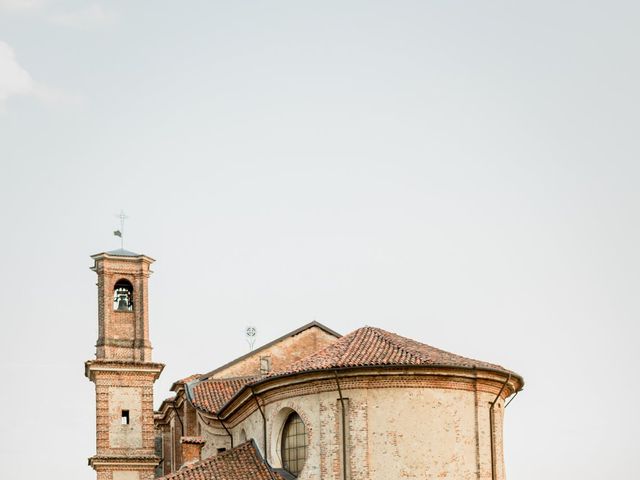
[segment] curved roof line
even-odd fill
[[[519,391],[524,385],[524,379],[519,375],[501,366],[460,356],[378,328],[364,327],[350,333],[315,353],[290,365],[284,370],[274,372],[268,376],[244,383],[234,392],[226,390],[225,395],[217,396],[217,412],[211,412],[218,416],[248,389],[284,378],[313,373],[386,368],[413,368],[444,369],[466,371],[483,371],[511,377],[519,383],[513,386]],[[188,385],[187,393],[194,393],[191,389],[207,378],[202,377]],[[190,403],[195,406],[194,399],[189,397]]]

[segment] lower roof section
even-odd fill
[[[278,469],[273,469],[268,465],[259,452],[253,440],[250,440],[234,448],[185,467],[174,473],[161,477],[157,480],[273,480],[289,480],[294,478],[285,471]]]

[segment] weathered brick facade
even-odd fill
[[[95,263],[92,269],[98,274],[98,339],[96,345],[96,359],[85,362],[85,374],[95,384],[96,398],[96,454],[89,459],[89,464],[96,470],[98,480],[151,480],[154,476],[154,470],[160,459],[155,452],[155,435],[153,417],[153,385],[163,369],[163,365],[151,362],[151,345],[149,341],[147,285],[152,259],[121,250],[92,256]],[[122,291],[127,304],[120,309],[114,302],[114,293],[118,284],[127,286]]]
[[[363,327],[343,337],[314,321],[217,369],[176,381],[171,388],[175,395],[165,400],[157,412],[153,412],[153,385],[164,365],[152,362],[149,335],[147,285],[152,259],[122,250],[93,255],[98,281],[99,326],[95,360],[86,362],[86,375],[96,387],[96,455],[88,459],[99,480],[148,480],[162,476],[177,480],[241,479],[358,480],[418,479],[505,480],[502,432],[506,399],[523,388],[523,378],[500,366],[459,356],[377,328]],[[285,433],[291,417],[304,432],[293,444],[301,463],[293,469],[285,456]]]
[[[281,361],[281,369],[260,376],[255,358],[275,348],[271,344],[252,354],[205,375],[196,375],[175,383],[176,397],[166,400],[156,418],[157,431],[166,433],[177,404],[182,416],[195,411],[200,427],[197,431],[205,441],[201,454],[204,460],[252,439],[274,472],[285,467],[282,457],[283,426],[294,411],[306,425],[306,463],[297,478],[301,480],[365,480],[449,478],[459,480],[505,480],[502,433],[505,399],[523,387],[522,377],[499,366],[455,355],[379,329],[364,327],[344,337],[323,338],[326,346],[293,362]],[[296,341],[310,346],[309,336],[325,334],[319,325],[309,325],[306,334],[281,337],[279,352],[297,351]],[[166,457],[164,474],[180,471],[179,452],[173,451]],[[229,371],[250,376],[226,378]],[[184,475],[175,478],[198,478]]]

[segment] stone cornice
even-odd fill
[[[147,375],[152,374],[155,381],[159,376],[164,368],[164,364],[152,362],[140,362],[113,360],[90,360],[85,362],[85,376],[93,381],[97,372],[104,373],[108,372],[119,373],[126,373]]]
[[[110,254],[109,252],[102,252],[90,256],[93,260],[106,259],[127,262],[138,262],[142,260],[149,264],[155,262],[155,259],[143,254],[139,254],[134,256],[127,256]]]
[[[158,456],[152,455],[138,455],[134,456],[112,455],[96,455],[88,459],[88,464],[95,469],[98,467],[104,467],[125,466],[129,468],[132,467],[154,467],[159,464],[161,460]]]
[[[225,421],[230,420],[239,413],[250,403],[256,402],[251,397],[264,395],[279,390],[320,381],[336,383],[335,372],[338,372],[340,381],[355,377],[368,377],[371,381],[392,376],[449,378],[460,382],[460,389],[464,390],[463,385],[471,382],[482,381],[490,385],[492,390],[497,394],[510,375],[502,371],[483,368],[467,368],[435,365],[437,366],[384,366],[321,370],[279,376],[267,377],[243,388],[220,409],[219,416]],[[504,394],[505,398],[522,389],[524,383],[520,377],[511,376]],[[212,420],[218,416],[211,416]]]

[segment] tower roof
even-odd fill
[[[102,258],[106,256],[109,257],[121,257],[124,259],[145,259],[150,263],[154,262],[154,259],[144,254],[134,252],[121,248],[113,250],[109,251],[105,251],[92,255],[91,254],[91,258],[96,259]]]
[[[106,252],[108,255],[115,256],[133,257],[142,256],[141,254],[135,253],[125,249],[121,248],[119,249],[118,249]]]

